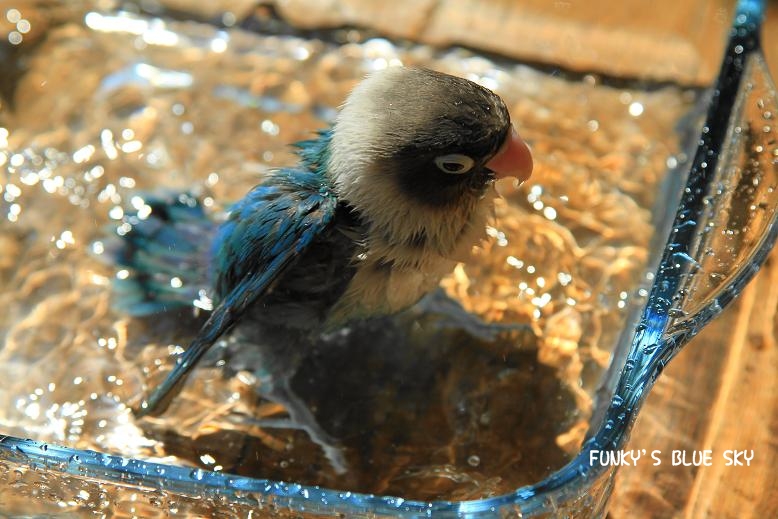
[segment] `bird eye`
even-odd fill
[[[468,172],[473,167],[474,163],[473,159],[465,155],[459,154],[451,154],[440,156],[435,158],[435,164],[443,172],[451,174],[463,174]]]

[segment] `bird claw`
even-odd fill
[[[485,321],[475,314],[469,312],[457,301],[449,296],[441,289],[437,289],[424,298],[414,307],[414,311],[422,315],[433,316],[434,326],[440,330],[461,330],[475,338],[487,342],[493,342],[501,335],[507,333],[517,333],[532,332],[531,326],[526,324],[518,324],[490,323]]]
[[[283,406],[289,417],[285,419],[244,417],[242,421],[263,428],[279,428],[301,430],[307,434],[310,440],[321,448],[332,468],[340,476],[348,471],[348,465],[341,444],[323,429],[305,402],[300,399],[292,389],[287,378],[276,379],[269,383],[265,377],[264,383],[259,386],[258,390],[261,396]]]

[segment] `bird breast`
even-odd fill
[[[329,325],[336,326],[352,320],[399,312],[409,307],[438,286],[442,278],[453,270],[457,262],[467,260],[474,245],[484,238],[486,223],[493,205],[494,189],[488,195],[472,203],[440,215],[424,214],[409,212],[405,219],[406,225],[398,226],[395,218],[390,225],[381,225],[381,220],[368,222],[365,240],[353,256],[355,273],[343,295],[330,312]]]
[[[329,321],[334,325],[357,319],[364,319],[372,316],[396,313],[412,305],[427,293],[436,287],[444,275],[452,270],[457,261],[430,254],[415,254],[416,258],[411,259],[407,253],[399,255],[381,255],[362,252],[355,257],[356,271],[345,292],[331,312]]]

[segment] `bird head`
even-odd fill
[[[370,230],[368,250],[379,258],[394,255],[395,264],[416,264],[432,257],[461,258],[484,236],[486,222],[492,211],[494,190],[488,190],[495,179],[511,176],[524,180],[530,176],[533,164],[529,149],[512,126],[506,105],[495,93],[468,80],[420,68],[390,67],[369,76],[354,89],[340,110],[330,137],[326,171],[340,200],[352,208]],[[401,248],[408,253],[401,259]]]
[[[487,186],[498,177],[511,176],[524,180],[531,175],[532,157],[526,144],[521,140],[512,124],[505,104],[495,93],[469,80],[421,68],[390,67],[369,76],[353,90],[340,111],[334,127],[330,150],[329,172],[343,196],[357,205],[372,198],[370,191],[383,198],[406,198],[422,206],[442,209],[463,203],[467,198],[482,196]]]

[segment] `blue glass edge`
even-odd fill
[[[592,450],[617,449],[624,444],[641,404],[662,369],[682,344],[691,339],[692,333],[661,340],[669,319],[670,297],[680,281],[679,272],[660,267],[669,263],[674,255],[688,249],[697,227],[681,225],[700,209],[703,189],[715,170],[717,160],[711,160],[707,150],[713,150],[716,158],[723,143],[735,96],[742,78],[743,65],[750,54],[759,48],[759,32],[764,14],[764,0],[739,0],[729,41],[705,124],[712,131],[702,135],[687,182],[687,195],[682,200],[655,279],[609,410],[601,427],[573,460],[541,482],[498,497],[458,502],[445,501],[423,502],[394,497],[340,491],[233,475],[125,458],[87,450],[77,450],[32,440],[0,435],[0,450],[12,462],[61,471],[67,474],[193,496],[210,495],[228,496],[232,501],[249,505],[266,505],[272,502],[275,506],[316,513],[360,512],[397,517],[482,517],[494,514],[505,507],[515,505],[526,515],[549,510],[545,499],[553,496],[557,502],[576,497],[586,483],[601,478],[609,468],[588,462]],[[721,311],[756,273],[778,237],[778,226],[774,220],[770,231],[713,305],[709,304],[700,313],[701,323],[707,322]],[[653,355],[639,354],[645,346],[659,344]],[[249,496],[258,493],[268,503]]]

